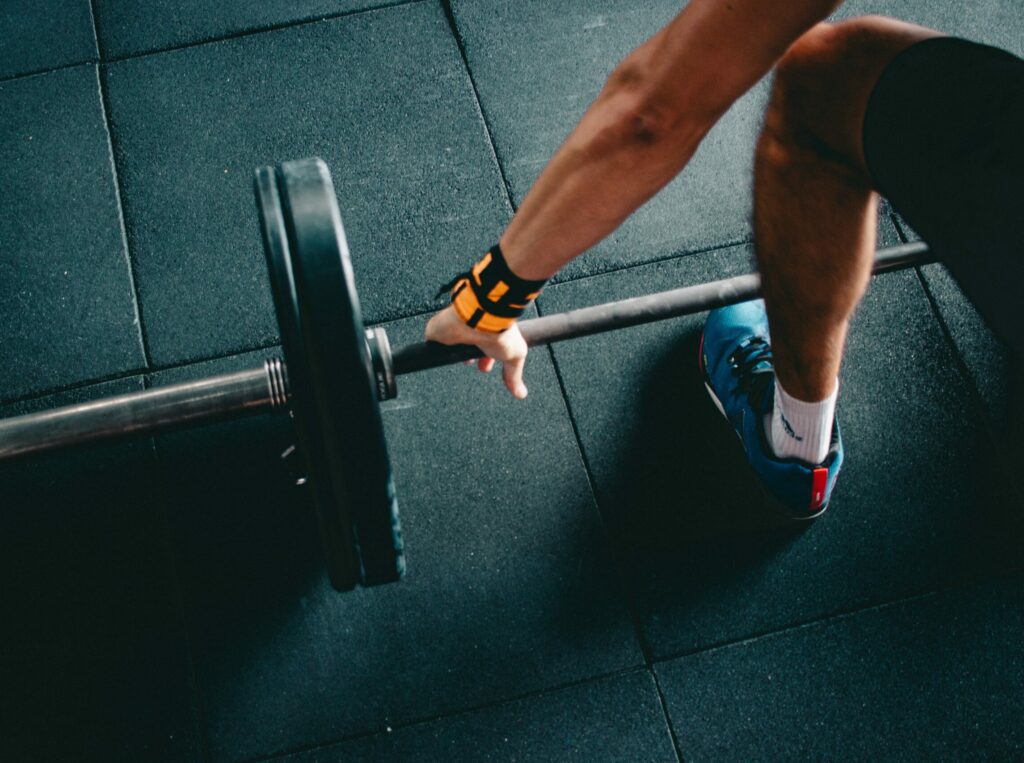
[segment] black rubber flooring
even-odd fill
[[[458,366],[404,378],[384,414],[410,558],[402,584],[338,595],[326,582],[309,501],[281,454],[292,441],[287,419],[262,417],[0,466],[3,636],[0,653],[0,760],[493,760],[1016,759],[1024,755],[1024,589],[1020,563],[1024,528],[1017,457],[1001,436],[1012,404],[1011,360],[941,266],[932,266],[876,279],[853,324],[839,407],[848,459],[828,515],[800,533],[764,527],[762,492],[745,470],[739,445],[707,400],[694,363],[701,315],[534,350],[526,372],[531,397],[516,404],[492,378]],[[400,344],[419,340],[438,287],[494,241],[540,170],[621,57],[673,15],[680,3],[663,0],[373,2],[369,0],[233,1],[7,0],[0,9],[0,408],[2,416],[253,366],[280,352],[250,184],[254,166],[318,154],[332,167],[366,315]],[[537,304],[542,314],[748,271],[750,267],[750,156],[769,89],[762,81],[721,120],[684,173],[608,240],[562,272]],[[887,13],[1024,53],[1024,18],[1019,1],[853,0],[839,14]],[[915,237],[888,207],[878,229],[883,245]]]

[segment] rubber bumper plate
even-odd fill
[[[351,590],[357,583],[368,586],[399,580],[405,567],[397,504],[373,374],[348,248],[329,170],[322,160],[313,158],[257,169],[255,185],[264,243],[287,370],[298,448],[303,456],[324,546],[331,583],[338,590]]]

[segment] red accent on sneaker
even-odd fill
[[[810,511],[815,511],[821,508],[825,500],[828,475],[828,468],[821,467],[813,470],[812,474],[813,478],[812,485],[810,507]]]
[[[702,330],[699,343],[698,352],[698,361],[701,372],[706,374],[703,352],[704,337],[704,333]]]

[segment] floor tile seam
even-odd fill
[[[553,278],[548,288],[570,284],[574,284],[601,277],[616,274],[625,273],[642,268],[671,262],[689,257],[715,253],[739,247],[753,244],[753,240],[749,238],[733,239],[698,248],[678,250],[669,254],[637,262],[632,262],[620,265],[612,265],[604,269],[575,276],[569,276],[561,277],[557,275]],[[584,252],[580,257],[586,257]]]
[[[121,55],[101,56],[100,65],[115,64],[156,55],[195,48],[247,37],[326,22],[334,21],[343,18],[384,11],[404,6],[428,2],[428,0],[391,0],[369,8],[344,11],[312,17],[276,23],[256,28],[246,29],[183,43],[169,45]]]
[[[50,387],[22,395],[5,398],[0,398],[0,406],[16,405],[44,399],[51,396],[67,392],[71,392],[122,380],[141,377],[146,381],[146,387],[152,377],[163,372],[177,370],[212,362],[234,358],[256,352],[280,347],[280,341],[276,340],[265,344],[232,350],[222,353],[163,365],[157,364],[147,367],[140,367],[128,369],[97,377],[92,377],[67,384]]]
[[[88,4],[90,15],[90,19],[93,36],[94,48],[97,57],[96,59],[97,65],[103,61],[103,55],[101,45],[101,38],[98,27],[99,25],[99,17],[97,11],[96,4],[99,0],[89,0]]]
[[[889,201],[890,211],[888,215],[891,222],[896,230],[897,235],[902,243],[910,243],[910,237],[904,227],[905,223]]]
[[[819,626],[828,626],[878,611],[929,599],[937,599],[940,594],[963,587],[969,587],[969,583],[965,585],[932,586],[924,590],[846,609],[840,609],[806,620],[797,622],[781,627],[758,632],[690,649],[685,649],[659,656],[654,661],[653,668],[667,663],[698,656],[705,656],[720,651],[751,644],[758,641],[791,634]]]
[[[165,554],[170,569],[175,592],[175,601],[184,633],[189,674],[188,679],[192,702],[192,717],[195,739],[202,761],[208,762],[213,760],[211,733],[206,718],[206,705],[199,678],[199,671],[195,657],[197,650],[196,645],[198,641],[185,599],[184,588],[181,581],[179,557],[175,550],[173,526],[170,515],[171,508],[168,501],[161,501],[166,510],[162,512],[162,525],[165,541]],[[167,484],[167,477],[159,443],[156,437],[149,437],[157,472],[157,478],[161,485],[163,495],[168,496],[172,494]]]
[[[391,314],[386,314],[379,316],[374,316],[367,321],[364,314],[364,327],[384,326],[406,320],[428,316],[440,311],[450,304],[450,298],[446,295],[426,304],[409,308],[409,312],[401,311]]]
[[[509,211],[514,215],[517,210],[511,185],[504,163],[499,155],[494,137],[492,124],[483,105],[476,79],[470,64],[465,45],[465,40],[458,25],[450,0],[439,0],[441,7],[449,26],[469,81],[478,113],[484,128],[485,137],[505,192],[505,198]]]
[[[876,612],[929,600],[937,600],[943,595],[1008,581],[1024,574],[1024,561],[989,574],[981,574],[952,581],[942,585],[934,585],[924,590],[858,607],[842,610],[773,630],[769,630],[695,649],[684,650],[658,657],[653,664],[653,668],[678,660],[745,645],[764,639],[786,635],[819,626],[829,626]]]
[[[957,344],[951,328],[942,311],[937,298],[924,274],[922,267],[915,267],[914,272],[949,350],[953,356],[955,365],[966,386],[973,405],[976,409],[975,413],[980,414],[983,420],[987,423],[989,418],[985,408],[984,399],[970,372],[967,362]],[[940,261],[933,263],[944,267]]]
[[[92,57],[55,66],[42,68],[14,74],[10,75],[0,76],[0,85],[18,80],[41,76],[66,70],[85,65],[98,65],[100,62],[98,58]]]
[[[917,266],[915,273],[938,326],[953,357],[954,364],[968,392],[972,416],[980,425],[989,448],[996,456],[1000,469],[1019,501],[1024,499],[1021,493],[1022,485],[1014,476],[1013,464],[1007,460],[1008,455],[998,442],[995,426],[976,381],[972,375],[966,360],[958,347],[950,327],[943,314],[936,298],[921,268]]]
[[[569,284],[574,284],[615,274],[624,273],[650,266],[662,264],[691,257],[721,252],[726,250],[744,246],[753,246],[755,242],[750,236],[719,242],[707,246],[690,249],[686,248],[677,250],[669,254],[663,255],[637,262],[631,262],[620,265],[611,265],[601,269],[575,276],[564,276],[560,273],[554,276],[547,288],[551,288]],[[897,225],[897,232],[900,236],[903,243],[909,243]],[[758,271],[755,263],[751,263],[750,274]],[[585,257],[587,253],[583,253],[580,257]]]
[[[255,345],[232,349],[221,353],[165,364],[154,365],[144,373],[148,383],[154,376],[167,372],[201,366],[208,363],[236,358],[262,351],[272,350],[282,346],[279,338],[272,341]]]
[[[0,406],[8,406],[42,400],[48,397],[68,392],[73,392],[108,383],[138,377],[144,377],[149,371],[143,367],[138,367],[100,376],[76,381],[71,383],[50,387],[24,394],[0,399]]]
[[[647,671],[653,680],[666,726],[668,730],[677,761],[683,763],[685,759],[682,751],[682,747],[672,719],[668,709],[667,701],[658,676],[652,665],[648,665]]]
[[[98,62],[95,71],[100,107],[103,113],[103,129],[106,134],[106,147],[111,167],[111,174],[114,180],[114,194],[118,209],[118,225],[128,267],[128,282],[131,289],[133,311],[138,341],[142,352],[142,362],[146,371],[153,366],[153,358],[142,318],[142,301],[138,286],[138,269],[128,243],[128,231],[125,220],[124,198],[121,192],[121,176],[118,170],[115,148],[114,131],[111,124],[111,108],[110,101]],[[96,0],[89,0],[89,14],[92,24],[92,39],[98,57],[102,58],[99,40],[99,15],[96,11]]]
[[[432,315],[442,310],[447,306],[448,302],[444,300],[440,300],[435,303],[423,308],[417,308],[412,312],[374,319],[365,323],[365,327],[385,327],[388,325],[415,318],[419,318]]]
[[[239,763],[266,763],[293,755],[333,747],[385,733],[391,733],[429,724],[439,721],[469,716],[479,712],[493,709],[518,702],[555,694],[562,691],[623,677],[649,670],[645,665],[635,665],[574,680],[481,703],[449,712],[443,712],[411,719],[377,728],[344,735],[335,739],[313,743],[267,754],[240,759]]]
[[[0,406],[14,405],[34,401],[65,392],[70,392],[138,376],[148,378],[163,372],[196,366],[211,362],[237,357],[251,353],[282,347],[279,337],[269,341],[248,345],[233,347],[225,351],[167,363],[153,363],[143,366],[132,367],[108,374],[77,380],[71,383],[55,385],[8,397],[0,397]],[[367,324],[367,326],[380,326],[412,318],[432,315],[442,307],[432,307],[426,310],[385,320]]]
[[[152,356],[145,326],[141,296],[138,286],[138,266],[128,239],[123,195],[117,163],[117,140],[112,125],[108,94],[103,73],[100,66],[95,66],[95,73],[102,111],[108,150],[108,158],[113,181],[117,209],[120,238],[128,268],[129,284],[133,298],[134,314],[137,336],[142,351],[144,364],[147,369],[152,366]]]
[[[631,622],[635,639],[646,667],[650,668],[653,663],[653,652],[643,630],[641,617],[630,578],[626,573],[626,566],[612,538],[611,532],[600,505],[597,494],[594,473],[582,443],[582,438],[576,418],[569,400],[565,381],[552,344],[547,349],[556,378],[566,415],[569,421],[592,502],[606,547],[611,558],[614,571],[620,585],[625,607]],[[538,305],[537,309],[538,315],[543,315]]]

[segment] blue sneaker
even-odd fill
[[[794,459],[779,459],[774,456],[764,430],[765,417],[773,409],[775,380],[767,319],[763,300],[754,300],[714,310],[707,317],[700,344],[700,363],[706,386],[712,400],[736,431],[746,451],[747,460],[766,488],[789,518],[799,520],[813,519],[825,511],[843,460],[843,450],[838,422],[834,421],[829,452],[822,464],[815,467]]]

